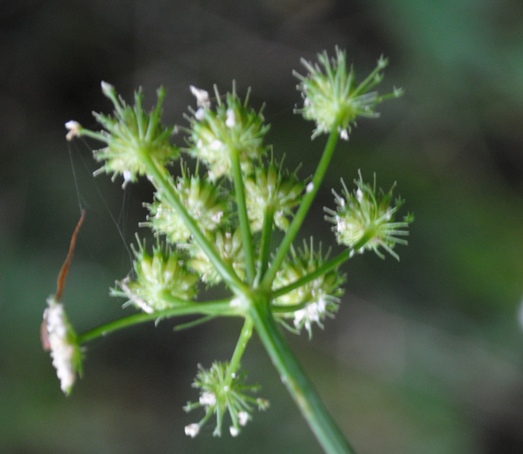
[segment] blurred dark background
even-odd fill
[[[129,244],[145,214],[141,203],[152,196],[147,182],[122,189],[105,175],[93,179],[92,142],[66,142],[64,123],[71,119],[93,128],[92,110],[108,112],[111,108],[99,89],[101,79],[113,83],[128,101],[136,87],[143,86],[148,106],[154,103],[157,86],[167,87],[166,120],[184,125],[183,113],[192,101],[188,85],[210,89],[215,82],[225,93],[234,78],[241,94],[251,87],[254,107],[266,103],[266,116],[272,127],[269,137],[277,155],[285,154],[290,169],[303,160],[302,177],[312,173],[326,137],[309,140],[313,126],[291,113],[300,100],[291,69],[301,71],[299,58],[314,59],[317,52],[342,47],[362,78],[382,53],[391,59],[381,91],[397,86],[407,89],[404,98],[381,105],[381,120],[361,120],[348,143],[341,143],[305,235],[312,234],[336,248],[321,207],[332,204],[330,187],[338,187],[340,176],[350,183],[360,170],[369,178],[375,170],[384,189],[394,182],[416,216],[407,248],[400,248],[401,263],[369,255],[353,259],[344,268],[348,276],[347,291],[336,320],[328,320],[324,331],[316,330],[314,339],[287,337],[343,430],[361,453],[523,453],[523,309],[523,5],[517,0],[375,0],[371,1],[303,0],[100,1],[22,1],[0,3],[0,451],[4,453],[182,453],[187,452],[316,453],[321,452],[256,339],[250,344],[244,363],[251,381],[263,384],[261,395],[271,400],[271,410],[257,414],[238,439],[212,437],[211,425],[193,441],[184,436],[183,427],[202,415],[184,413],[181,406],[198,396],[190,386],[199,362],[208,367],[214,359],[226,360],[232,353],[240,323],[236,320],[220,320],[193,330],[172,333],[172,322],[136,327],[90,344],[86,354],[85,373],[68,399],[62,395],[48,356],[40,349],[39,326],[46,297],[55,291],[55,281],[82,204],[87,210],[64,297],[72,322],[80,332],[121,315],[121,301],[109,298],[107,289],[130,270]]]

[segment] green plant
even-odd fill
[[[296,111],[316,124],[312,137],[327,133],[328,139],[314,174],[308,181],[301,180],[295,172],[287,172],[263,142],[268,128],[262,112],[249,108],[248,96],[242,101],[234,89],[222,97],[216,88],[216,103],[213,107],[207,91],[191,87],[198,106],[187,115],[186,148],[180,149],[169,142],[174,128],[160,123],[165,92],[160,88],[156,107],[149,113],[143,109],[141,91],[136,92],[133,106],[126,104],[111,85],[102,82],[102,90],[115,106],[113,115],[94,114],[103,130],[94,132],[73,121],[67,123],[69,141],[76,136],[94,138],[105,145],[93,154],[102,167],[94,174],[107,173],[114,179],[121,176],[125,185],[145,175],[155,188],[154,201],[147,205],[150,214],[144,225],[151,228],[158,239],[151,252],[141,240],[135,249],[134,272],[117,283],[111,294],[125,298],[138,312],[76,336],[67,319],[60,299],[64,273],[56,295],[49,298],[44,320],[44,326],[64,393],[69,394],[81,364],[80,346],[107,333],[136,324],[191,314],[201,315],[203,320],[220,316],[242,317],[244,322],[236,348],[229,362],[215,362],[209,369],[199,368],[194,385],[200,392],[199,400],[186,406],[187,411],[203,409],[203,419],[185,427],[186,434],[193,437],[212,416],[216,417],[215,435],[221,435],[224,418],[229,415],[231,435],[236,436],[251,417],[254,408],[267,409],[268,401],[254,396],[259,387],[246,384],[240,363],[251,334],[256,331],[282,379],[320,443],[327,452],[353,452],[329,414],[287,345],[278,325],[296,333],[306,331],[311,338],[314,323],[320,326],[337,312],[345,278],[338,268],[356,254],[373,249],[382,259],[385,251],[397,259],[396,245],[405,244],[410,215],[401,220],[395,220],[402,199],[393,199],[392,188],[387,192],[377,190],[375,178],[372,185],[364,183],[361,174],[352,193],[343,181],[340,193],[333,191],[335,207],[325,209],[338,243],[345,246],[344,251],[333,257],[311,238],[298,248],[293,245],[325,175],[339,137],[347,139],[352,126],[359,117],[377,118],[375,107],[385,99],[400,96],[401,90],[383,96],[372,90],[380,82],[387,60],[380,58],[375,70],[360,83],[356,83],[354,71],[347,68],[345,53],[337,49],[334,58],[322,53],[317,64],[302,61],[308,72],[305,76],[296,73],[304,105]],[[198,290],[222,284],[231,296],[220,300],[197,299]],[[185,160],[175,178],[166,168],[183,153],[197,160],[193,171]],[[276,228],[284,231],[283,239],[275,251],[271,253],[271,239]],[[66,263],[70,262],[76,231]]]

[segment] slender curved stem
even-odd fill
[[[255,270],[252,238],[246,204],[244,184],[241,169],[238,150],[235,150],[235,152],[231,153],[231,163],[238,214],[239,224],[240,227],[246,268],[247,282],[252,283],[254,280]]]
[[[79,344],[87,342],[106,335],[118,330],[133,326],[139,324],[179,316],[196,314],[228,316],[241,315],[230,307],[230,299],[225,300],[221,300],[203,303],[189,303],[166,310],[152,313],[139,313],[124,317],[101,325],[77,336]]]
[[[178,213],[193,236],[195,240],[202,249],[226,283],[234,290],[242,292],[244,285],[231,266],[223,261],[213,246],[200,229],[192,217],[187,211],[179,199],[168,179],[165,169],[160,169],[154,161],[149,155],[146,149],[141,152],[143,162],[147,167],[148,172],[157,188],[166,200]]]
[[[311,182],[308,186],[308,190],[304,196],[302,201],[290,226],[285,235],[267,272],[262,280],[262,288],[269,288],[275,277],[278,270],[301,227],[319,189],[327,170],[338,140],[339,134],[335,128],[330,134],[318,166]]]

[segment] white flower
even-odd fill
[[[241,426],[245,426],[250,418],[249,413],[248,413],[245,411],[240,411],[238,414],[238,419],[239,423]]]
[[[229,428],[231,436],[235,437],[239,435],[240,430],[237,428],[233,426],[232,426]]]
[[[191,437],[192,438],[196,437],[196,436],[199,432],[200,426],[199,428],[199,424],[195,423],[194,423],[187,425],[184,429],[186,435]]]
[[[56,370],[61,386],[62,391],[66,394],[69,394],[75,381],[81,357],[79,346],[76,342],[76,336],[68,320],[62,304],[56,301],[53,296],[47,299],[48,307],[44,312],[44,325],[46,333],[46,341],[44,347],[50,349],[53,365]]]
[[[206,391],[200,396],[199,400],[200,404],[206,406],[212,406],[216,404],[216,395],[212,392]]]
[[[66,136],[66,140],[71,141],[74,137],[78,136],[81,125],[77,122],[72,120],[65,123],[65,126],[68,131],[67,135]]]

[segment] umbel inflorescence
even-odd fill
[[[213,415],[216,419],[215,435],[221,435],[224,421],[229,420],[231,435],[236,436],[252,417],[253,408],[266,409],[267,400],[255,396],[259,386],[247,384],[240,363],[253,330],[257,332],[273,362],[324,449],[344,448],[340,452],[350,452],[348,445],[317,397],[287,346],[277,325],[296,333],[306,331],[312,337],[314,324],[322,328],[327,319],[334,317],[340,305],[345,279],[339,267],[355,255],[371,250],[383,258],[385,252],[397,259],[396,245],[404,244],[411,215],[398,220],[398,210],[404,201],[393,198],[394,185],[387,193],[377,189],[376,176],[370,185],[359,176],[352,191],[342,179],[341,190],[333,190],[334,206],[325,208],[326,220],[331,223],[335,238],[345,249],[334,257],[316,240],[295,241],[325,175],[339,137],[347,140],[352,127],[359,117],[377,118],[376,108],[383,100],[401,95],[398,89],[387,95],[380,95],[373,89],[382,79],[387,60],[381,57],[375,70],[359,84],[353,69],[347,67],[345,53],[337,48],[334,57],[321,53],[316,64],[303,60],[306,75],[296,74],[304,104],[295,111],[316,123],[312,138],[328,133],[328,139],[313,177],[303,179],[294,171],[287,171],[264,139],[269,128],[262,111],[249,107],[249,96],[241,98],[234,88],[222,97],[215,86],[213,101],[206,90],[190,87],[197,103],[186,115],[187,125],[178,127],[162,124],[162,107],[166,92],[159,88],[157,105],[150,111],[144,110],[141,90],[136,92],[133,105],[127,104],[110,84],[102,82],[102,90],[115,107],[112,115],[94,114],[102,130],[92,131],[73,121],[66,123],[68,140],[78,137],[90,137],[102,143],[102,147],[94,151],[94,159],[102,165],[94,174],[107,173],[114,179],[123,179],[123,186],[145,176],[155,187],[154,200],[146,203],[149,214],[140,226],[152,229],[157,239],[151,248],[140,239],[134,248],[135,260],[132,272],[118,281],[110,293],[123,298],[140,313],[149,315],[129,316],[77,336],[68,322],[58,297],[51,298],[46,317],[54,363],[65,392],[69,392],[81,365],[80,345],[107,332],[147,320],[162,320],[191,313],[205,320],[220,316],[236,316],[244,319],[237,346],[229,361],[214,362],[209,369],[200,366],[193,386],[200,392],[198,401],[186,404],[186,411],[202,409],[204,414],[199,421],[186,426],[185,433],[193,437]],[[206,300],[205,289],[219,284],[228,289],[230,297],[219,300]],[[186,134],[186,147],[178,147],[171,142],[175,128]],[[275,230],[283,231],[283,239],[276,245],[273,240]]]

